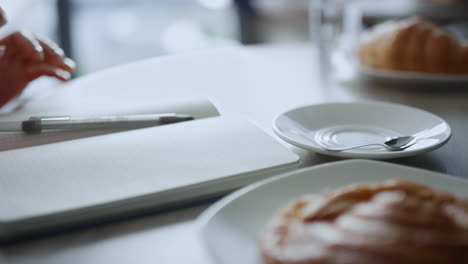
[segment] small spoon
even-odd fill
[[[412,136],[403,136],[399,137],[396,137],[382,143],[371,143],[359,145],[344,147],[333,147],[321,146],[325,149],[331,151],[341,151],[350,149],[359,148],[366,146],[377,145],[383,146],[389,150],[392,151],[400,151],[405,149],[415,144],[416,142],[416,138]]]

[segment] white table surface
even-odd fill
[[[168,96],[206,96],[216,104],[222,115],[237,114],[248,118],[273,135],[271,122],[276,115],[288,109],[306,104],[335,101],[378,100],[408,104],[433,112],[448,121],[454,133],[450,142],[441,149],[415,157],[393,160],[395,162],[443,172],[467,178],[468,166],[464,152],[468,143],[463,135],[468,129],[468,90],[410,90],[399,88],[387,88],[354,82],[328,86],[321,84],[315,51],[308,43],[283,46],[269,46],[237,47],[155,58],[115,68],[80,78],[60,88],[50,97],[35,104],[36,108],[75,108],[99,104],[104,106],[113,105],[151,104],[158,98]],[[196,218],[209,204],[191,207],[102,225],[0,247],[0,263],[68,264],[83,263],[211,263],[197,236]],[[337,159],[309,153],[287,145],[303,157],[307,165],[333,161]]]

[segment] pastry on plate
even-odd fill
[[[391,180],[377,184],[360,184],[314,196],[306,196],[292,202],[274,216],[260,235],[259,246],[263,263],[270,264],[400,264],[434,264],[438,263],[468,264],[468,201],[464,198],[438,191],[426,186],[402,180]]]
[[[399,21],[390,21],[377,26],[365,34],[359,48],[358,54],[361,65],[378,70],[404,72],[438,73],[441,74],[468,74],[468,44],[460,42],[454,35],[442,28],[426,20],[419,18],[411,18]]]

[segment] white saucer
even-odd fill
[[[375,183],[394,178],[400,178],[429,185],[439,190],[447,191],[454,194],[466,196],[468,181],[429,171],[379,161],[363,160],[346,160],[312,167],[292,172],[261,181],[230,194],[216,203],[203,213],[199,220],[201,235],[204,245],[208,252],[214,259],[213,263],[232,264],[238,263],[249,264],[260,264],[257,242],[259,233],[268,221],[278,209],[290,201],[298,198],[308,193],[316,193],[356,183]]]
[[[416,108],[395,104],[372,102],[354,102],[352,103],[331,103],[305,106],[288,111],[275,118],[273,122],[274,131],[284,140],[298,147],[327,155],[340,157],[355,158],[384,159],[410,156],[433,150],[445,144],[451,136],[451,130],[448,124],[438,116]],[[338,152],[330,151],[323,148],[324,146],[333,147],[343,147],[376,142],[384,142],[395,136],[417,135],[417,143],[402,151],[390,151],[380,146],[371,146]]]

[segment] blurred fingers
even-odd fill
[[[43,61],[45,56],[44,54],[44,50],[42,46],[38,40],[30,33],[25,31],[21,31],[23,32],[18,32],[14,33],[17,39],[17,43],[19,46],[20,50],[24,53],[25,57],[31,60],[36,61]]]
[[[69,72],[73,71],[75,67],[75,63],[70,59],[65,57],[64,51],[54,42],[49,39],[45,38],[41,38],[39,39],[38,39],[44,51],[44,56],[45,54],[44,61],[47,63],[54,65],[58,67]]]
[[[28,32],[24,31],[12,33],[8,36],[0,41],[0,45],[5,46],[6,50],[4,56],[6,56],[23,59],[34,61],[40,61],[44,60],[44,50],[42,46],[38,40],[34,38],[34,36]]]
[[[29,66],[27,70],[27,75],[28,81],[31,81],[39,77],[44,76],[50,76],[62,81],[66,81],[70,79],[71,75],[70,72],[69,72],[58,67],[47,64],[41,63],[43,64],[38,64]]]

